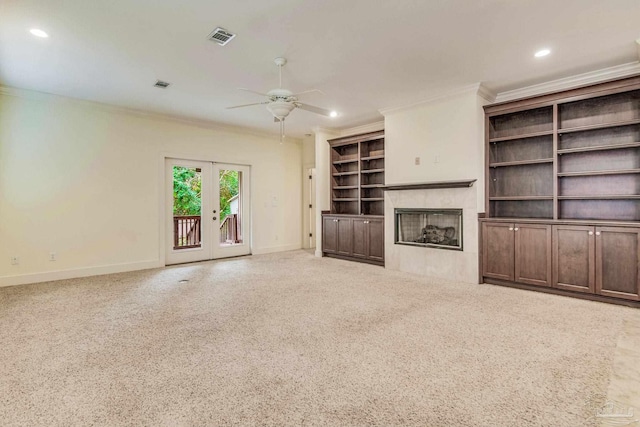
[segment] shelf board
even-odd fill
[[[360,200],[367,202],[371,202],[384,201],[384,198],[363,198]]]
[[[347,172],[333,173],[332,176],[341,176],[356,175],[360,172],[357,171],[350,171],[352,172]]]
[[[590,196],[558,196],[558,200],[611,200],[640,199],[640,195],[594,195]]]
[[[559,155],[564,154],[576,153],[594,151],[600,151],[620,149],[631,148],[635,148],[640,147],[640,142],[633,142],[633,143],[606,145],[586,147],[582,147],[566,149],[559,149],[557,152]]]
[[[553,135],[553,129],[548,131],[536,132],[533,133],[523,134],[512,136],[505,137],[491,138],[489,140],[490,143],[508,141],[520,139],[524,139],[542,136]]]
[[[506,196],[504,197],[489,197],[490,201],[518,201],[539,200],[553,200],[553,196]]]
[[[361,185],[361,188],[367,189],[368,188],[381,188],[385,186],[384,184],[365,184]]]
[[[333,202],[351,202],[358,201],[358,198],[335,198],[334,197]]]
[[[610,175],[627,174],[636,174],[640,173],[640,169],[618,169],[616,170],[610,170],[590,171],[568,172],[561,172],[556,175],[559,177],[584,176]]]
[[[354,163],[358,161],[358,159],[348,159],[350,160],[345,160],[333,161],[332,164],[337,165],[341,164]]]
[[[333,190],[349,190],[356,189],[359,187],[357,186],[335,186],[334,188],[333,186]]]
[[[523,160],[519,161],[501,162],[492,163],[491,162],[489,166],[493,168],[500,167],[514,166],[523,165],[536,164],[553,163],[554,159],[552,158],[546,158],[544,159]]]
[[[364,161],[373,160],[383,159],[386,157],[383,155],[375,155],[377,156],[371,156],[363,157],[360,159]]]
[[[435,182],[416,183],[404,184],[386,185],[383,187],[385,191],[416,190],[430,189],[449,188],[464,188],[473,186],[474,182],[476,182],[476,178],[472,180],[441,181]]]
[[[383,168],[379,168],[381,169],[375,169],[361,170],[362,175],[363,174],[372,173],[379,173],[384,172],[385,169]]]
[[[606,128],[623,126],[640,124],[640,120],[631,120],[627,121],[619,121],[600,124],[589,125],[569,128],[558,129],[558,134],[578,132],[591,130],[604,129]]]

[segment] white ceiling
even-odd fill
[[[494,93],[638,60],[635,40],[640,38],[640,0],[288,0],[0,0],[0,85],[36,90],[126,107],[252,128],[277,134],[278,126],[263,106],[229,110],[224,107],[261,101],[261,97],[235,89],[242,86],[262,92],[277,87],[278,80],[274,57],[283,56],[290,60],[283,72],[283,86],[295,92],[316,88],[325,92],[302,95],[300,101],[341,112],[336,120],[295,109],[286,121],[288,135],[301,136],[315,127],[346,128],[381,120],[380,109],[413,104],[439,93],[481,82]],[[206,39],[209,33],[219,25],[238,35],[224,48]],[[27,31],[35,27],[49,32],[49,39],[37,39]],[[544,46],[552,50],[551,56],[535,59],[533,53]],[[152,87],[157,78],[173,83],[166,91]]]

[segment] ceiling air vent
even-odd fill
[[[154,86],[158,88],[166,88],[171,84],[169,83],[164,81],[158,80],[157,81]]]
[[[217,43],[222,46],[226,45],[229,41],[233,39],[236,35],[231,33],[226,30],[222,28],[218,27],[208,36],[209,39]]]

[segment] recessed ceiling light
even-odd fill
[[[537,51],[534,56],[540,58],[538,57],[543,57],[549,55],[551,51],[548,49],[543,49],[538,51]]]
[[[30,29],[30,33],[35,36],[42,38],[46,38],[50,36],[44,31],[43,30],[34,28],[35,29]]]
[[[334,118],[338,116],[338,113],[335,111],[331,111],[329,115],[330,115],[330,117]]]

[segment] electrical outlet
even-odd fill
[[[49,257],[49,261],[57,261],[57,253],[55,252],[50,252]]]
[[[17,256],[12,256],[10,260],[11,265],[18,265],[19,263],[19,257]]]

